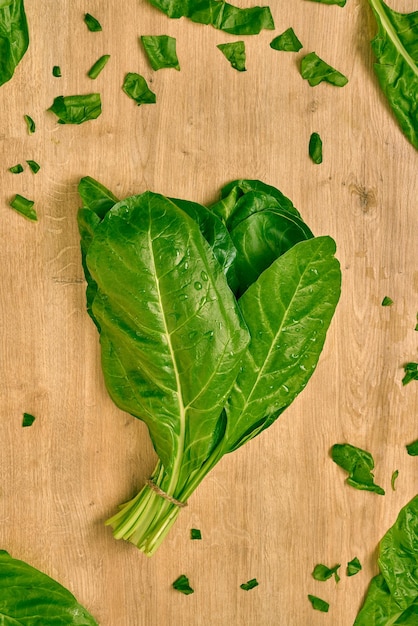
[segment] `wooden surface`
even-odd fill
[[[377,85],[369,42],[376,28],[367,0],[349,0],[345,8],[298,0],[275,0],[271,6],[277,29],[247,39],[247,72],[234,71],[215,45],[240,39],[205,26],[168,18],[143,0],[118,2],[30,0],[26,2],[31,35],[30,48],[11,81],[0,88],[1,169],[0,174],[0,344],[1,356],[0,389],[0,547],[53,576],[70,589],[103,626],[351,626],[376,566],[377,544],[404,504],[418,492],[417,460],[407,455],[404,445],[417,438],[417,382],[402,388],[403,363],[417,360],[418,334],[414,330],[418,308],[417,224],[417,152],[403,136]],[[318,368],[306,389],[272,428],[220,463],[196,491],[162,548],[150,559],[126,543],[116,541],[102,522],[143,485],[156,460],[144,424],[119,411],[108,398],[101,375],[97,332],[87,315],[76,221],[78,179],[88,174],[98,179],[121,197],[147,189],[204,203],[215,200],[221,186],[238,177],[258,178],[275,186],[291,199],[315,233],[334,236],[343,273],[343,293]],[[375,481],[387,490],[384,497],[350,488],[344,482],[345,474],[330,460],[329,449],[335,442],[348,442],[371,451],[376,461]],[[104,109],[100,118],[79,126],[61,126],[47,109],[55,96],[100,91]],[[151,71],[137,38],[142,34],[167,34],[176,37],[181,70]],[[312,50],[348,76],[349,84],[341,89],[323,84],[313,88],[299,76],[300,59]],[[137,107],[120,89],[127,71],[143,73],[157,95],[157,104]],[[291,25],[305,46],[298,54],[273,51],[269,41]],[[31,224],[7,205],[16,192],[35,200],[40,221]],[[314,581],[310,573],[316,563],[342,563],[341,583]],[[307,155],[309,136],[317,130],[324,142],[324,164],[315,166]],[[96,59],[105,52],[112,57],[100,77],[92,82],[85,74]],[[6,168],[32,158],[42,165],[39,173],[10,174]],[[186,597],[170,588],[173,579],[187,573],[196,593]],[[306,597],[309,592],[330,601],[329,615],[313,611]],[[103,33],[90,33],[82,20],[86,10],[101,20]],[[352,579],[345,576],[345,563],[357,555],[364,570]],[[37,122],[36,134],[28,136],[23,118],[26,112]],[[30,429],[20,427],[25,410],[38,418]],[[238,585],[256,576],[260,586],[247,593]],[[189,540],[190,527],[201,528],[203,540]],[[394,9],[412,10],[413,1],[393,2]],[[391,308],[380,307],[385,294],[395,301]],[[396,491],[391,491],[391,474],[399,469]],[[62,78],[52,77],[52,65],[61,65]]]

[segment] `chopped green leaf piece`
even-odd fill
[[[201,532],[200,529],[192,528],[191,531],[191,539],[194,540],[201,540],[202,538]]]
[[[292,27],[290,27],[271,41],[270,46],[273,50],[296,52],[300,50],[303,46],[302,44],[296,35]]]
[[[37,221],[37,215],[35,209],[33,209],[34,201],[29,200],[17,193],[14,199],[10,202],[10,206],[18,212],[32,221]]]
[[[414,362],[409,362],[404,365],[404,369],[405,375],[402,380],[402,384],[405,385],[409,383],[413,380],[418,380],[418,363]]]
[[[60,66],[54,66],[52,72],[54,77],[61,77],[62,75]]]
[[[311,134],[309,145],[309,155],[313,162],[317,164],[321,164],[323,159],[322,150],[322,139],[318,133],[315,132]]]
[[[36,418],[32,415],[28,413],[23,413],[22,426],[23,427],[30,427],[34,422]]]
[[[30,116],[25,114],[24,117],[25,121],[27,125],[28,132],[29,134],[33,134],[35,132],[36,128],[35,122],[34,121]]]
[[[9,81],[12,77],[18,64],[26,52],[29,44],[29,36],[28,27],[23,0],[0,0],[0,86]]]
[[[258,586],[259,585],[258,581],[254,578],[247,581],[247,582],[240,585],[240,588],[247,591],[252,589]]]
[[[348,80],[344,75],[322,60],[315,52],[311,52],[302,59],[301,66],[301,74],[303,78],[307,80],[311,86],[315,86],[324,81],[329,83],[335,86],[342,87],[347,84]]]
[[[393,301],[389,296],[385,296],[382,301],[381,306],[386,307],[393,305]]]
[[[318,597],[310,594],[308,594],[308,598],[310,601],[314,609],[323,612],[328,612],[329,608],[329,603]]]
[[[173,68],[180,71],[180,67],[176,51],[176,38],[166,35],[161,35],[159,36],[141,36],[141,41],[148,58],[151,65],[152,69],[156,71],[163,68]]]
[[[151,4],[158,8],[171,18],[187,17],[194,22],[205,24],[209,24],[216,28],[235,35],[246,35],[257,34],[264,29],[274,30],[274,23],[270,9],[267,6],[263,7],[256,6],[244,9],[234,6],[223,0],[190,0],[190,2],[180,2],[177,0],[150,0]]]
[[[90,14],[86,13],[84,17],[84,20],[88,28],[91,32],[98,32],[102,31],[102,27],[98,20]]]
[[[399,472],[400,471],[396,470],[392,473],[391,480],[391,486],[393,491],[395,491],[395,484],[399,474]]]
[[[172,584],[173,588],[177,590],[186,595],[192,594],[195,591],[191,587],[189,583],[189,579],[183,574],[178,577]]]
[[[55,97],[53,104],[48,110],[52,111],[58,118],[58,123],[63,124],[80,124],[89,120],[96,119],[101,113],[101,101],[100,94],[96,93],[85,95],[61,96]]]
[[[413,442],[410,444],[406,445],[407,453],[411,456],[418,456],[418,438],[417,440]]]
[[[322,564],[317,564],[313,570],[312,575],[315,580],[321,581],[325,581],[329,579],[334,575],[336,582],[339,582],[340,578],[338,574],[338,570],[341,566],[341,564],[338,564],[331,568],[329,568]]]
[[[9,170],[11,173],[16,174],[22,173],[24,170],[23,166],[19,163],[14,166],[10,167]]]
[[[109,53],[102,56],[93,64],[93,65],[88,72],[88,76],[92,79],[96,79],[99,75],[107,63],[110,57]]]
[[[356,557],[347,563],[347,576],[351,576],[355,575],[362,569],[362,565],[357,557]]]
[[[246,71],[245,62],[246,64],[246,56],[245,45],[244,41],[238,41],[236,42],[231,42],[222,44],[218,44],[217,47],[224,55],[230,63],[233,68],[239,71]]]
[[[40,166],[36,161],[32,160],[28,160],[26,161],[32,172],[35,174],[40,170]]]
[[[309,0],[312,1],[317,2],[329,5],[337,5],[341,7],[344,7],[346,3],[347,0]]]
[[[372,456],[369,452],[348,444],[335,444],[332,448],[331,453],[333,461],[349,473],[346,483],[360,490],[366,490],[374,492],[380,495],[384,495],[385,491],[379,486],[374,483],[374,477],[372,471],[374,468],[374,461]]]
[[[136,73],[129,73],[126,74],[122,88],[124,92],[140,106],[142,104],[156,103],[156,94],[150,90],[144,77]]]

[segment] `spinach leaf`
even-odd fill
[[[28,413],[24,413],[23,416],[22,423],[22,427],[31,427],[34,422],[36,418],[32,415]]]
[[[378,26],[378,31],[371,43],[373,50],[378,62],[374,66],[380,85],[398,121],[403,132],[416,149],[418,149],[418,36],[418,11],[407,14],[397,12],[387,6],[383,0],[369,0],[374,15]]]
[[[323,159],[322,152],[322,139],[318,133],[315,132],[311,134],[309,145],[309,155],[313,162],[317,164],[321,164]]]
[[[6,551],[0,549],[0,622],[6,624],[21,624],[27,626],[34,626],[38,624],[49,624],[75,626],[97,626],[97,621],[81,606],[70,592],[53,579],[23,561],[12,558]]]
[[[53,66],[53,68],[52,73],[54,77],[62,77],[61,68],[58,66]]]
[[[201,532],[200,529],[192,528],[190,533],[192,541],[193,540],[201,540],[202,538]]]
[[[357,574],[362,569],[362,565],[357,557],[355,557],[347,563],[347,569],[346,571],[348,577],[353,576]]]
[[[32,221],[37,221],[37,215],[36,211],[33,207],[35,202],[24,197],[17,193],[10,203],[10,206],[18,212],[27,218]]]
[[[290,27],[271,41],[270,46],[272,49],[280,51],[289,51],[296,52],[300,50],[303,46],[302,44],[296,35],[292,27]]]
[[[388,307],[386,306],[391,306],[393,305],[393,301],[389,296],[385,296],[382,301],[381,306]]]
[[[328,567],[323,564],[317,564],[314,568],[312,575],[315,580],[321,581],[325,581],[329,579],[334,576],[336,582],[340,582],[340,577],[338,571],[342,564],[338,564],[331,568]]]
[[[84,21],[87,26],[88,30],[92,32],[98,32],[102,31],[102,27],[99,21],[89,13],[86,13],[84,17]]]
[[[329,603],[318,597],[310,594],[308,594],[308,598],[311,603],[313,608],[316,610],[323,612],[328,612],[329,608]]]
[[[372,579],[365,601],[355,621],[354,626],[385,626],[405,624],[416,624],[418,615],[418,573],[417,569],[418,551],[418,496],[415,496],[409,503],[402,508],[394,524],[380,541],[378,563],[381,573]]]
[[[189,580],[187,576],[183,574],[178,577],[172,584],[173,588],[182,593],[186,595],[188,595],[194,593],[194,589],[192,589],[189,583]]]
[[[238,42],[233,42],[221,44],[218,44],[217,47],[224,55],[230,63],[233,68],[239,71],[246,71],[245,62],[246,64],[246,58],[245,45],[244,41],[236,41]]]
[[[166,35],[161,35],[159,36],[141,36],[141,41],[148,58],[151,65],[152,69],[156,71],[163,68],[173,68],[180,71],[180,67],[176,51],[176,38]]]
[[[396,487],[395,486],[396,481],[399,475],[399,471],[397,470],[396,470],[392,473],[391,480],[391,486],[393,491],[395,491]]]
[[[304,57],[301,62],[301,74],[303,78],[307,80],[311,86],[315,86],[324,81],[335,86],[342,87],[347,84],[348,80],[343,74],[321,59],[315,52],[311,52]]]
[[[27,50],[29,43],[29,34],[27,20],[25,12],[23,0],[0,0],[0,86],[11,79],[18,64]]]
[[[404,365],[404,372],[405,374],[402,380],[402,384],[405,385],[409,383],[413,380],[418,380],[418,363],[414,362],[409,362]]]
[[[9,170],[11,173],[16,174],[22,173],[24,170],[23,166],[19,163],[14,166],[10,167]]]
[[[96,119],[101,113],[101,101],[100,94],[96,93],[85,95],[59,96],[54,99],[53,105],[48,110],[52,111],[58,118],[58,124],[80,124],[92,119]]]
[[[374,461],[372,456],[369,452],[349,444],[335,444],[331,450],[331,455],[334,462],[348,472],[349,475],[346,481],[348,484],[360,490],[366,490],[374,492],[380,495],[384,495],[385,491],[380,487],[374,483],[374,477],[372,471],[374,468]]]
[[[252,578],[254,579],[251,579],[245,583],[240,584],[240,588],[247,591],[252,589],[258,586],[259,584],[257,580],[258,579]]]
[[[93,65],[90,69],[87,74],[91,79],[96,79],[104,68],[108,61],[110,57],[110,55],[109,54],[105,54],[100,57]]]
[[[407,452],[410,456],[418,456],[418,438],[417,440],[406,446]]]
[[[24,117],[27,126],[28,132],[29,134],[33,134],[35,132],[36,128],[36,126],[34,121],[30,116],[25,114]]]
[[[124,82],[122,88],[124,92],[136,102],[139,107],[141,104],[154,103],[156,102],[156,94],[150,90],[144,77],[136,73],[127,73],[124,79]]]
[[[309,0],[311,1],[318,2],[329,5],[337,5],[341,7],[344,7],[346,3],[347,0]]]
[[[209,24],[216,28],[235,35],[248,35],[257,34],[264,29],[274,30],[274,23],[269,7],[261,7],[257,6],[243,9],[234,6],[223,0],[150,0],[151,4],[162,11],[171,18],[188,17],[191,21],[205,24]]]
[[[38,173],[39,169],[40,171],[40,166],[36,161],[32,160],[28,160],[26,161],[29,167],[34,174]]]

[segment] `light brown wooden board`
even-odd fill
[[[103,626],[255,626],[352,625],[372,575],[376,574],[376,545],[405,503],[418,492],[417,461],[406,454],[405,445],[417,438],[417,383],[402,387],[403,362],[417,360],[418,334],[414,329],[418,307],[417,229],[417,152],[403,136],[377,84],[369,42],[376,28],[367,0],[348,0],[345,8],[300,0],[275,0],[271,6],[277,29],[247,39],[247,72],[234,71],[215,45],[241,38],[184,20],[171,20],[143,0],[118,2],[27,0],[31,45],[12,80],[0,88],[1,191],[0,198],[0,339],[1,361],[0,388],[0,547],[51,575],[70,589]],[[121,197],[147,189],[205,203],[214,201],[222,185],[237,177],[258,178],[281,189],[294,203],[315,233],[334,236],[343,273],[342,296],[317,370],[304,392],[270,429],[219,464],[199,487],[159,552],[150,559],[126,543],[115,540],[102,522],[142,486],[154,466],[155,456],[144,424],[117,410],[106,393],[101,374],[97,333],[85,310],[84,286],[76,221],[78,180],[87,174],[99,179]],[[350,488],[344,482],[345,474],[330,459],[329,450],[333,443],[346,441],[371,451],[376,461],[375,481],[387,490],[384,497]],[[79,126],[61,126],[47,109],[55,96],[100,91],[103,103],[102,117]],[[137,38],[142,34],[167,34],[176,37],[181,70],[151,71]],[[301,56],[312,50],[348,76],[349,84],[341,89],[323,84],[313,88],[299,76]],[[138,107],[120,89],[127,71],[143,73],[157,95],[157,104]],[[298,54],[272,51],[269,41],[291,25],[305,46]],[[40,220],[34,225],[10,209],[7,202],[17,192],[35,200]],[[315,582],[310,573],[317,562],[342,564],[340,584]],[[319,167],[308,159],[308,140],[314,130],[322,135],[325,159]],[[41,172],[12,175],[7,168],[29,158],[40,162]],[[187,573],[196,593],[186,597],[171,589],[173,579]],[[105,52],[112,58],[96,82],[85,76],[92,64]],[[328,616],[312,610],[306,597],[311,592],[331,602]],[[90,34],[82,20],[87,10],[101,20],[103,32]],[[352,579],[345,576],[345,563],[356,555],[364,570]],[[29,136],[22,117],[26,112],[37,122],[36,134]],[[20,427],[24,410],[37,416],[32,428]],[[247,593],[238,586],[254,576],[261,584]],[[189,540],[190,527],[201,528],[203,541]],[[393,2],[394,9],[412,10],[411,1]],[[400,470],[395,492],[390,487],[391,474]],[[385,294],[395,301],[391,308],[380,307]],[[52,65],[60,65],[63,78],[52,77]]]

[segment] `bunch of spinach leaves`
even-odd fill
[[[29,45],[29,34],[28,27],[23,0],[0,0],[0,86],[11,79],[18,64],[24,55]]]
[[[232,452],[271,425],[305,387],[316,366],[340,293],[340,270],[333,241],[329,236],[314,237],[289,199],[278,190],[259,181],[237,180],[222,189],[220,201],[209,207],[185,200],[169,198],[149,191],[118,202],[114,195],[90,177],[83,178],[78,188],[84,205],[78,215],[83,264],[87,281],[87,308],[99,331],[104,375],[108,391],[118,407],[145,421],[159,459],[150,483],[109,521],[116,537],[130,540],[149,556],[158,548],[177,517],[180,507],[224,454]]]

